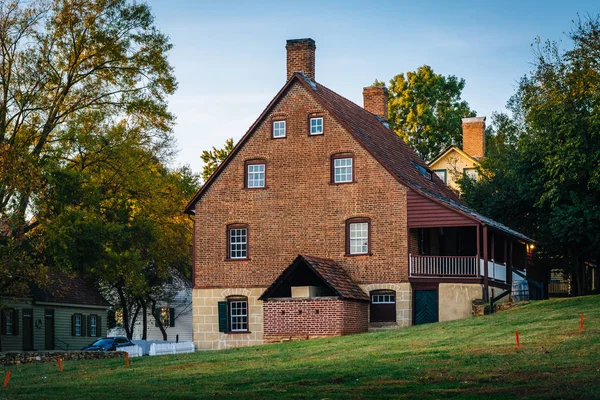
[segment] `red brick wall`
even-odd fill
[[[264,320],[264,340],[268,341],[273,339],[278,340],[286,338],[308,338],[340,335],[364,332],[368,331],[368,303],[344,300],[333,298],[334,299],[270,300],[263,304]]]
[[[195,244],[196,248],[195,288],[234,287],[268,287],[299,253],[334,259],[344,268],[357,283],[407,282],[408,276],[406,201],[407,188],[401,185],[348,133],[309,96],[302,85],[295,83],[275,107],[271,115],[257,129],[196,204]],[[345,220],[353,217],[367,217],[371,219],[371,255],[345,257]],[[235,223],[247,224],[249,228],[249,261],[226,261],[226,225]],[[330,185],[330,156],[341,152],[354,152],[355,184]],[[244,189],[244,161],[262,157],[267,163],[267,189]],[[324,116],[324,135],[308,136],[308,119],[311,112]],[[287,138],[272,139],[272,121],[279,118],[287,119]]]

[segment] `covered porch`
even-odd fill
[[[485,301],[492,295],[490,287],[516,292],[526,290],[528,284],[526,274],[526,269],[530,261],[533,248],[533,240],[503,225],[478,214],[457,204],[448,207],[442,202],[437,202],[412,192],[408,200],[409,272],[409,280],[413,283],[424,283],[428,282],[478,284],[483,285]]]
[[[410,277],[466,278],[473,278],[496,283],[510,284],[514,281],[523,279],[514,269],[524,273],[528,262],[528,253],[532,246],[519,240],[485,226],[482,227],[476,225],[457,227],[447,226],[420,228],[413,228],[409,229],[410,247]]]

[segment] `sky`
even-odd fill
[[[447,1],[405,0],[387,1],[307,1],[297,2],[258,0],[252,1],[147,0],[155,17],[155,25],[172,40],[174,47],[169,56],[178,82],[178,91],[169,99],[170,111],[177,117],[174,132],[179,150],[172,166],[190,165],[193,171],[201,172],[203,164],[200,158],[202,151],[222,146],[227,138],[240,139],[283,85],[286,78],[286,40],[310,37],[316,41],[316,81],[362,106],[362,88],[371,84],[377,79],[387,82],[396,74],[415,70],[422,65],[430,65],[437,74],[458,76],[467,82],[462,97],[479,116],[490,116],[492,112],[505,110],[506,103],[517,87],[518,80],[531,70],[534,57],[532,45],[537,38],[563,41],[563,48],[568,47],[567,34],[576,18],[600,13],[598,0]]]

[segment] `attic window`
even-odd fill
[[[420,174],[429,180],[432,180],[432,172],[426,168],[418,164],[413,162],[413,165],[416,167]]]
[[[313,118],[310,118],[310,122],[309,131],[310,135],[322,135],[323,133],[323,117],[317,117]]]

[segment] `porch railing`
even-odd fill
[[[410,272],[411,276],[427,276],[450,277],[475,277],[479,276],[479,272],[477,264],[477,256],[416,256],[410,255]]]
[[[492,260],[488,260],[488,278],[503,282],[507,282],[507,277],[506,273],[507,269],[506,265],[503,263],[497,263]],[[483,276],[484,274],[484,260],[480,260],[480,275]]]

